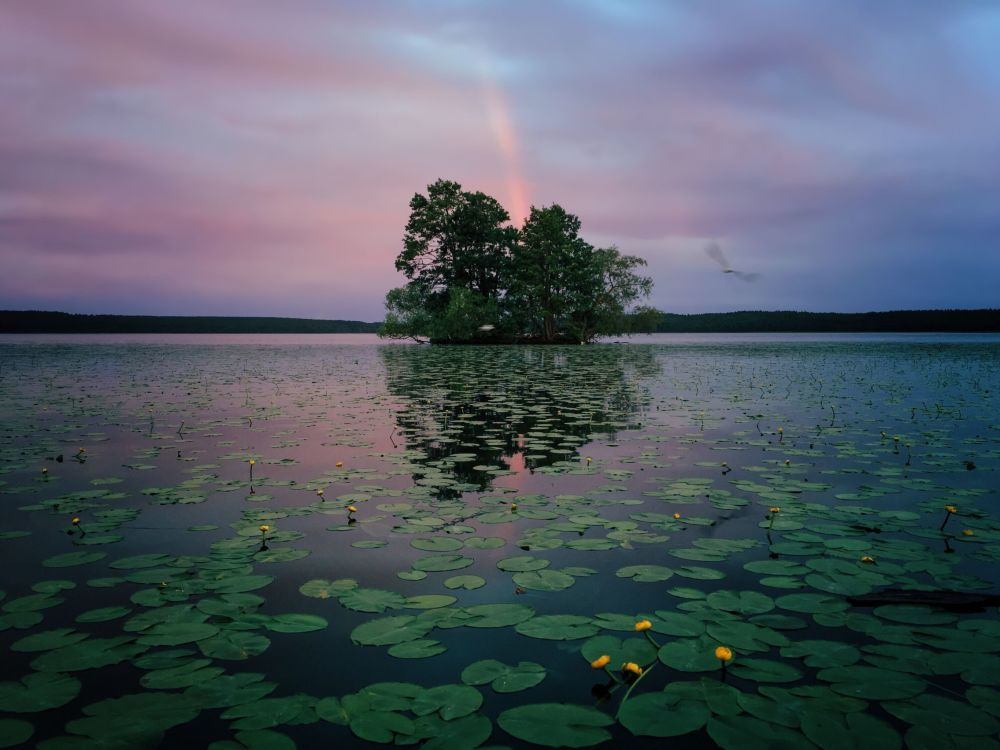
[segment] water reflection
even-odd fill
[[[642,383],[661,371],[652,347],[593,346],[589,347],[387,347],[380,350],[389,392],[399,401],[393,440],[405,442],[414,462],[439,471],[460,482],[445,491],[486,490],[496,475],[579,461],[578,448],[598,434],[608,435],[640,425],[649,395]]]

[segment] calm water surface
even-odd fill
[[[858,606],[848,598],[889,589],[997,592],[997,470],[1000,465],[1000,336],[979,334],[657,335],[586,347],[450,348],[387,344],[364,335],[0,335],[0,546],[0,639],[5,650],[0,689],[0,735],[44,748],[218,746],[214,748],[373,746],[377,740],[434,747],[536,746],[523,706],[572,703],[608,725],[582,731],[588,745],[660,747],[670,733],[687,747],[828,746],[829,736],[870,736],[915,747],[991,747],[1000,728],[1000,620],[994,605],[960,614],[925,606]],[[511,693],[483,684],[387,698],[379,683],[412,683],[424,688],[480,682],[466,667],[485,658],[544,672],[542,681]],[[603,690],[608,677],[588,663],[607,652],[648,670],[615,720],[628,686]],[[721,643],[737,653],[724,682],[712,652]],[[632,624],[648,617],[659,652]],[[941,719],[942,705],[964,722]]]

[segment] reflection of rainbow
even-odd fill
[[[520,226],[529,213],[529,205],[527,197],[527,189],[521,173],[519,149],[516,132],[510,116],[510,109],[505,96],[491,75],[483,75],[484,95],[488,118],[507,170],[508,208],[514,226]]]

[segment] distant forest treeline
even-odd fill
[[[375,333],[381,324],[357,321],[264,317],[186,316],[90,315],[42,311],[0,311],[0,332],[7,333]]]
[[[980,309],[974,310],[952,309],[948,310],[909,310],[859,313],[821,313],[786,311],[744,311],[728,313],[682,314],[662,313],[654,328],[656,332],[698,333],[719,332],[973,332],[1000,332],[1000,309]]]
[[[634,332],[712,333],[759,332],[1000,332],[1000,309],[973,310],[915,310],[859,313],[819,313],[784,311],[751,311],[684,315],[668,313],[637,319],[630,329]],[[381,324],[374,322],[267,317],[92,315],[34,311],[0,311],[0,333],[375,333]]]

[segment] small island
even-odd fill
[[[440,179],[427,187],[427,194],[415,194],[410,203],[411,212],[396,266],[410,281],[386,294],[386,316],[378,335],[389,338],[406,338],[440,344],[557,343],[588,343],[600,336],[654,329],[659,311],[633,305],[650,294],[653,280],[636,272],[647,263],[640,256],[624,255],[615,247],[596,248],[579,236],[581,220],[557,204],[542,208],[533,207],[520,230],[511,225],[509,212],[494,198],[481,192],[464,191],[459,183]]]

